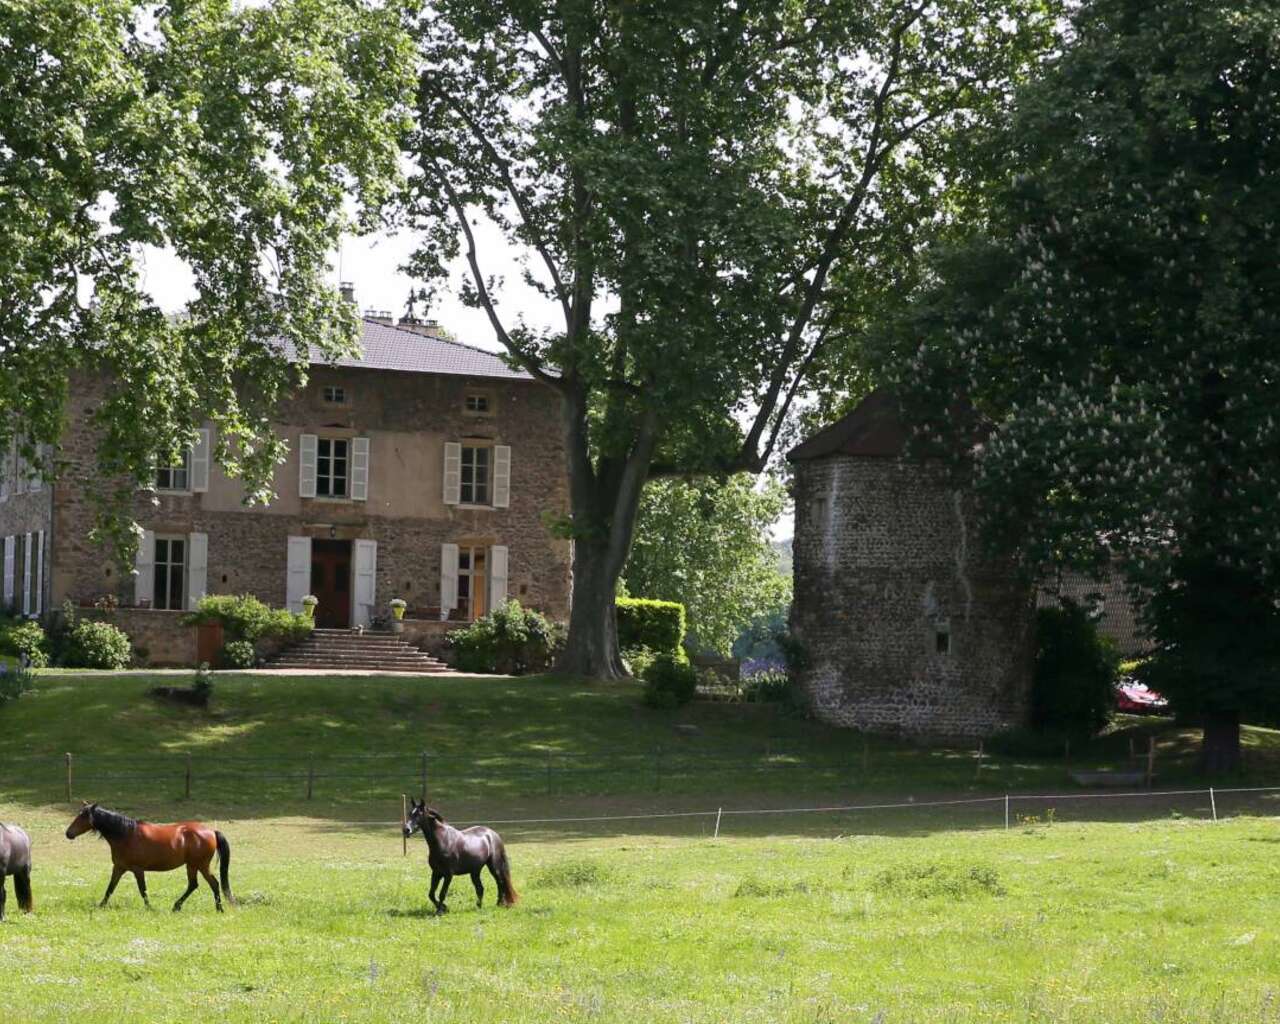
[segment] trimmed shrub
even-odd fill
[[[221,659],[224,666],[228,668],[239,669],[253,668],[257,659],[254,645],[248,640],[233,640],[224,644],[221,653]]]
[[[653,662],[656,656],[654,652],[646,647],[635,647],[631,648],[624,648],[621,653],[624,662],[628,667],[633,678],[642,679],[649,667]]]
[[[462,671],[509,674],[516,675],[546,670],[563,641],[563,630],[537,611],[523,608],[514,598],[466,627],[449,632],[447,639],[454,654],[454,667]]]
[[[679,660],[685,660],[683,645],[686,629],[685,606],[676,602],[618,597],[616,601],[616,614],[619,645],[622,650],[644,647],[657,654],[669,653]]]
[[[643,700],[647,706],[663,709],[672,709],[686,704],[692,700],[696,692],[697,676],[695,669],[686,662],[679,661],[671,654],[664,653],[657,656],[647,670],[644,677],[645,685]]]
[[[773,669],[758,671],[744,678],[740,685],[740,693],[743,700],[749,702],[770,702],[789,703],[793,702],[792,676],[784,670]]]
[[[274,609],[251,594],[238,595],[208,595],[200,600],[195,610],[184,616],[183,621],[187,626],[220,622],[229,641],[239,640],[254,643],[261,639],[270,638],[293,642],[306,638],[314,626],[313,620],[305,615],[291,612],[287,609]]]
[[[1114,688],[1118,674],[1120,659],[1109,639],[1101,636],[1083,608],[1074,602],[1064,601],[1060,607],[1040,609],[1037,614],[1037,650],[1031,697],[1031,724],[1038,732],[1077,737],[1091,736],[1105,726],[1114,707]]]
[[[22,621],[0,626],[0,654],[5,654],[20,659],[25,659],[29,666],[35,668],[44,668],[49,664],[47,638],[45,632],[38,622],[30,621]]]
[[[132,653],[132,645],[126,633],[110,623],[80,619],[69,632],[64,664],[71,668],[122,669],[129,665]]]

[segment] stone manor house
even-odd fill
[[[82,482],[96,472],[90,411],[111,382],[85,378],[73,384],[54,482],[44,483],[10,450],[0,474],[0,537],[4,544],[2,605],[32,616],[68,600],[87,609],[110,594],[120,604],[115,620],[156,663],[191,662],[193,639],[177,620],[205,594],[253,594],[270,604],[300,610],[308,592],[318,597],[317,625],[328,627],[366,625],[396,597],[407,601],[406,621],[420,633],[441,633],[447,624],[476,618],[511,596],[558,619],[567,618],[570,598],[570,545],[551,536],[541,516],[568,504],[557,395],[494,354],[447,339],[433,324],[365,315],[359,356],[312,366],[308,386],[278,409],[277,432],[289,442],[290,454],[275,474],[275,500],[265,506],[245,506],[241,483],[224,475],[212,459],[213,427],[207,424],[179,464],[158,467],[154,490],[140,490],[132,513],[144,531],[134,573],[123,573],[107,551],[87,539],[94,511]]]

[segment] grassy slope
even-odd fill
[[[873,746],[867,776],[847,753],[849,737],[756,708],[696,707],[668,716],[637,708],[634,690],[541,680],[319,680],[260,677],[221,678],[212,713],[162,707],[143,695],[147,679],[44,675],[38,692],[0,710],[0,819],[26,823],[35,837],[37,914],[0,925],[0,999],[17,1000],[24,1021],[636,1021],[915,1021],[1273,1021],[1280,1006],[1280,867],[1275,856],[1280,830],[1271,819],[1169,820],[1164,804],[1143,805],[1166,820],[1147,824],[1062,822],[1125,813],[1123,800],[1056,807],[1057,824],[1023,823],[1011,830],[953,831],[997,816],[996,808],[727,819],[721,839],[710,840],[705,818],[626,823],[628,837],[591,831],[601,826],[504,826],[523,903],[513,911],[474,910],[465,878],[451,893],[452,915],[425,917],[425,864],[420,838],[404,859],[394,828],[350,824],[363,815],[386,821],[415,776],[415,749],[441,752],[434,784],[440,801],[471,814],[556,813],[653,807],[806,803],[826,794],[857,801],[873,794],[992,792],[1012,780],[1061,787],[1061,765],[998,762],[977,782],[968,752]],[[101,779],[92,792],[159,819],[213,817],[234,843],[232,879],[243,905],[218,919],[204,890],[178,915],[144,911],[128,878],[105,913],[92,909],[108,876],[107,850],[91,838],[67,843],[57,767],[62,750],[85,752],[76,771],[140,744],[165,751],[160,764],[237,761],[239,774],[198,776],[192,801],[180,800],[180,775],[154,776],[154,762],[133,761],[134,779]],[[586,752],[588,766],[616,765],[618,751],[688,743],[702,754],[701,770],[669,773],[659,794],[650,775],[635,771],[556,775],[551,797],[521,759],[529,746]],[[402,752],[404,763],[387,775],[319,779],[314,802],[298,800],[297,778],[262,781],[258,756]],[[443,770],[446,762],[468,763],[479,749],[499,778],[490,785]],[[150,876],[153,904],[164,908],[183,888],[178,874]],[[698,724],[697,737],[679,737],[674,722]],[[1275,734],[1257,731],[1249,739],[1268,751]],[[1188,738],[1166,729],[1169,751]]]

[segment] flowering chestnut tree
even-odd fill
[[[927,440],[945,435],[945,410],[964,391],[996,427],[976,459],[976,484],[985,499],[990,538],[1019,548],[1033,567],[1112,565],[1145,596],[1145,624],[1154,645],[1149,680],[1205,724],[1204,767],[1217,771],[1238,767],[1240,714],[1280,707],[1280,337],[1280,74],[1280,4],[1257,0],[1093,0],[1075,13],[1062,51],[1035,82],[1020,89],[1009,122],[989,141],[1003,173],[989,184],[987,225],[981,236],[940,252],[912,310],[887,333],[886,368]]]

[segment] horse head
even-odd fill
[[[65,834],[68,839],[72,840],[86,832],[94,830],[94,813],[97,809],[97,804],[82,803],[81,809],[66,830]]]
[[[425,835],[430,824],[434,822],[444,822],[443,816],[435,809],[430,808],[422,801],[412,800],[409,814],[404,825],[404,837],[409,837],[417,830],[422,829]]]

